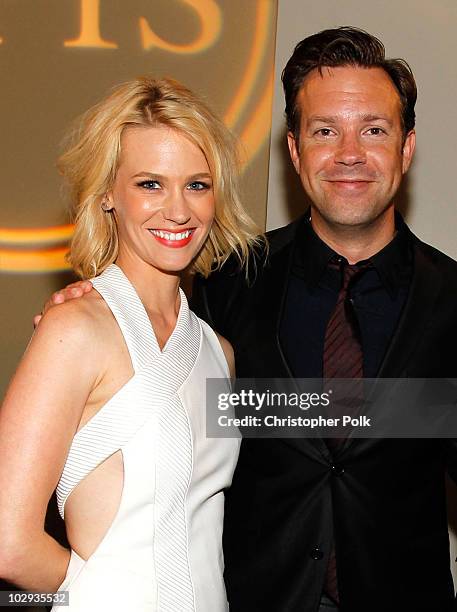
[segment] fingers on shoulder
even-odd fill
[[[79,298],[91,291],[93,287],[91,282],[87,280],[82,280],[71,284],[67,286],[63,289],[53,294],[53,298],[59,296],[64,301],[71,300],[75,298]]]
[[[93,287],[91,282],[87,280],[82,281],[78,281],[69,285],[58,291],[54,292],[44,305],[44,312],[46,312],[54,307],[54,306],[63,304],[76,298],[80,298],[91,291]]]

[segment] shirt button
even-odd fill
[[[331,467],[331,469],[334,475],[336,476],[340,476],[344,474],[345,470],[343,466],[339,464],[333,464]]]
[[[317,546],[313,548],[310,553],[310,557],[314,560],[320,560],[323,558],[324,554],[322,550]]]

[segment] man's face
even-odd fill
[[[297,104],[300,111],[300,131],[298,144],[292,134],[288,134],[289,147],[292,160],[305,190],[312,202],[312,214],[313,224],[323,227],[350,226],[369,226],[389,211],[393,211],[393,198],[399,186],[403,174],[408,170],[414,150],[415,136],[413,131],[408,134],[404,143],[401,124],[400,99],[396,89],[386,72],[379,68],[346,67],[324,68],[322,76],[316,69],[306,77],[297,98]]]

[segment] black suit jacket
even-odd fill
[[[231,489],[227,492],[224,534],[226,580],[231,612],[317,612],[329,554],[334,541],[337,557],[341,612],[447,612],[454,609],[454,592],[451,578],[445,497],[445,470],[457,478],[457,444],[452,440],[355,439],[344,445],[333,459],[322,439],[244,439]],[[234,345],[238,377],[287,377],[291,374],[280,345],[279,332],[294,241],[299,239],[302,219],[269,234],[270,251],[266,266],[258,264],[255,278],[248,287],[243,275],[230,266],[206,280],[197,280],[193,300],[194,309]],[[380,369],[379,377],[457,377],[457,263],[411,235],[413,247],[413,276],[409,295],[397,328]]]

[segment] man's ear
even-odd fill
[[[403,147],[402,154],[402,173],[405,174],[408,170],[412,161],[415,149],[416,141],[416,134],[414,129],[407,134]]]
[[[288,146],[291,160],[298,175],[300,171],[300,162],[299,155],[298,144],[293,133],[289,131],[287,134]]]

